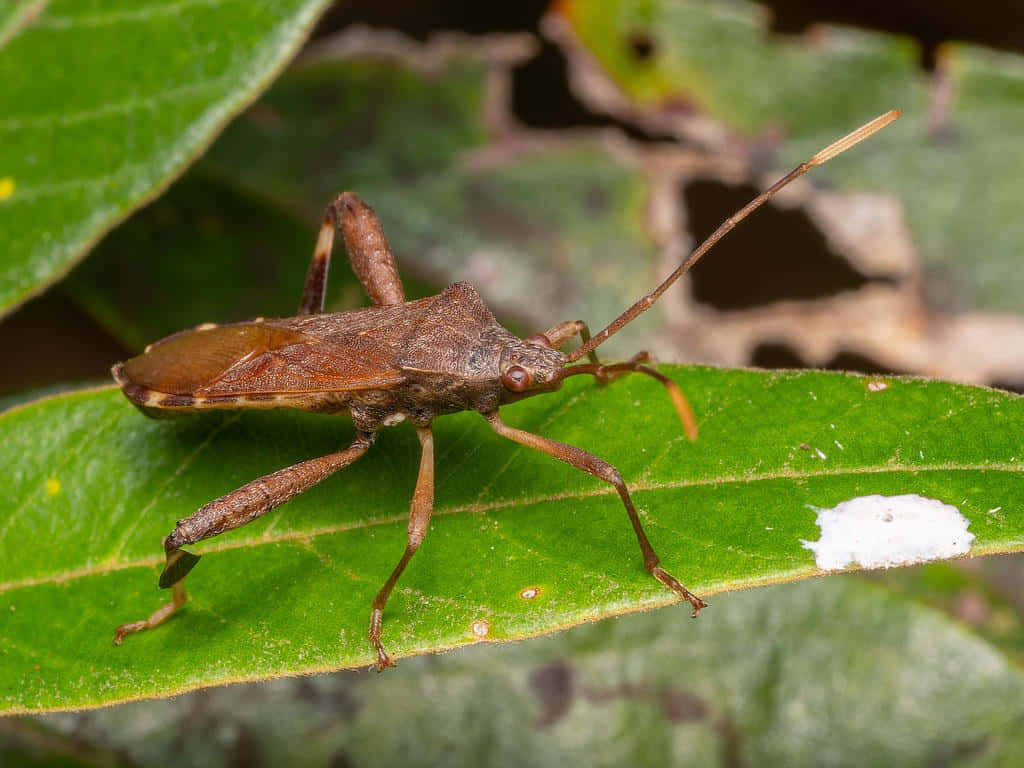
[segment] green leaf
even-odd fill
[[[656,283],[656,246],[644,226],[650,189],[641,169],[629,166],[599,141],[583,139],[544,143],[471,162],[486,136],[483,117],[486,69],[477,56],[451,56],[429,77],[398,61],[356,60],[298,65],[285,74],[250,111],[232,124],[182,183],[110,236],[69,279],[70,290],[119,338],[136,347],[198,321],[287,314],[294,311],[324,206],[343,189],[354,189],[378,212],[411,295],[422,292],[408,280],[412,275],[440,287],[452,279],[470,279],[503,316],[514,318],[527,333],[543,331],[561,317],[607,317],[607,307],[625,307]],[[331,309],[360,305],[363,299],[339,248],[332,269]],[[654,313],[634,324],[616,341],[623,350],[638,347],[656,322]],[[278,208],[308,223],[304,229],[273,214]],[[586,292],[576,290],[574,275],[588,273]],[[348,279],[347,287],[335,288],[335,275]],[[241,198],[231,198],[230,188],[242,190]]]
[[[111,233],[65,282],[74,297],[122,343],[139,350],[152,341],[201,322],[226,322],[261,316],[287,316],[296,312],[317,229],[303,226],[267,203],[249,198],[190,172],[155,201]],[[365,303],[365,293],[346,264],[342,248],[331,268],[330,297],[339,296],[330,308],[353,307]]]
[[[1024,240],[1024,221],[1016,215],[1024,158],[1016,142],[1024,130],[1024,57],[963,45],[944,47],[940,73],[930,83],[919,70],[919,50],[909,39],[849,28],[822,27],[815,39],[767,35],[764,8],[754,3],[709,4],[693,0],[617,0],[605,3],[570,2],[559,5],[588,53],[639,108],[655,110],[686,104],[746,134],[785,131],[784,166],[795,165],[856,125],[896,106],[905,110],[902,119],[853,153],[834,159],[826,172],[837,189],[887,189],[899,197],[930,279],[929,289],[948,307],[951,295],[956,309],[983,308],[1018,312],[1023,283],[1018,265],[1019,244]],[[637,57],[629,41],[645,39],[653,53]]]
[[[618,766],[715,765],[1018,765],[1024,750],[1024,675],[991,647],[942,616],[849,576],[724,595],[715,600],[714,615],[695,622],[674,608],[578,627],[551,637],[500,647],[480,646],[436,657],[409,660],[385,675],[343,674],[222,688],[172,699],[35,719],[31,726],[48,731],[45,744],[86,737],[140,766],[163,766],[169,753],[187,765],[225,765],[240,754],[262,765],[295,764],[297,754],[303,765],[366,764],[403,767],[444,765]]]
[[[15,36],[28,24],[32,22],[35,17],[46,5],[49,0],[8,0],[0,9],[0,48]]]
[[[162,558],[158,541],[182,518],[204,503],[259,476],[348,443],[351,432],[345,421],[295,413],[263,412],[164,422],[144,419],[113,389],[47,399],[0,416],[0,455],[8,480],[0,494],[1,614],[0,698],[6,711],[81,707],[173,693],[216,683],[368,664],[372,654],[365,634],[370,602],[405,546],[405,518],[416,474],[418,445],[410,429],[385,430],[367,457],[270,516],[196,548],[207,555],[189,580],[192,602],[166,625],[112,646],[112,627],[147,615],[167,598],[155,588]],[[869,389],[864,378],[816,373],[763,373],[695,368],[669,368],[692,401],[703,431],[695,444],[684,439],[664,392],[651,380],[633,376],[605,388],[574,380],[561,392],[506,408],[509,423],[594,451],[616,464],[630,487],[663,564],[700,595],[817,574],[812,555],[800,543],[818,538],[814,511],[860,495],[913,493],[954,505],[970,522],[973,554],[1020,550],[1024,544],[1021,426],[1024,422],[1024,399],[996,391],[909,379],[890,379],[882,392]],[[521,638],[592,619],[672,603],[675,597],[646,574],[624,512],[615,492],[582,472],[497,438],[476,414],[460,414],[437,421],[436,514],[428,537],[388,603],[383,639],[397,656],[472,643],[485,626],[490,641]]]
[[[484,723],[474,747],[491,764],[500,764],[500,755],[538,755],[530,764],[568,765],[912,765],[972,748],[972,755],[1007,758],[1024,753],[1019,717],[1024,713],[1024,677],[995,650],[936,614],[903,602],[847,577],[726,596],[717,600],[715,620],[690,622],[683,611],[668,610],[579,628],[558,637],[505,649],[477,649],[446,661],[438,672],[423,669],[417,677],[363,688],[368,705],[359,711],[350,745],[356,759],[372,754],[380,764],[398,764],[413,739],[432,750],[443,749],[427,734],[448,733],[460,723]],[[388,736],[378,715],[385,701],[396,702],[388,711],[414,732]],[[431,684],[444,686],[448,708],[425,707]],[[536,724],[507,733],[501,726],[507,722]],[[417,764],[442,759],[436,751]]]
[[[442,285],[457,278],[471,280],[495,310],[535,332],[549,328],[555,317],[602,317],[610,306],[627,306],[656,283],[656,246],[645,224],[650,185],[642,167],[630,164],[596,138],[533,141],[525,147],[486,145],[487,61],[472,50],[447,55],[428,47],[422,53],[440,58],[428,75],[401,61],[358,58],[298,65],[281,78],[249,113],[233,123],[197,166],[199,173],[212,175],[317,223],[328,200],[344,188],[357,191],[374,208],[382,222],[403,273]],[[616,341],[639,340],[655,324],[653,315],[634,324]],[[585,293],[576,290],[575,277],[585,270],[589,277]]]
[[[483,118],[487,64],[477,56],[463,55],[438,63],[438,71],[428,76],[402,62],[374,56],[359,60],[299,62],[268,90],[258,105],[231,124],[199,165],[202,171],[231,181],[251,194],[279,202],[285,209],[313,216],[317,224],[329,199],[344,189],[363,191],[368,181],[387,189],[409,185],[414,189],[438,173],[448,172],[463,152],[483,144],[487,138]],[[421,216],[433,214],[437,206],[409,194]]]
[[[153,198],[286,63],[312,26],[327,0],[289,0],[283,3],[155,1],[141,7],[132,2],[81,3],[74,0],[55,0],[0,51],[0,229],[4,234],[0,251],[0,314],[55,281],[100,237],[144,201]],[[2,20],[14,24],[13,15]]]

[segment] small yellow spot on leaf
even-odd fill
[[[45,488],[48,495],[55,496],[59,494],[61,490],[61,482],[55,477],[51,477],[46,481]]]
[[[14,194],[15,188],[15,183],[13,178],[9,177],[0,177],[0,201],[8,199]]]

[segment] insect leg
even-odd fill
[[[590,341],[590,332],[587,323],[581,320],[567,321],[560,323],[547,331],[542,335],[552,349],[557,349],[565,343],[576,336],[580,336],[582,343]],[[591,350],[588,356],[592,363],[599,366],[600,362],[595,350]]]
[[[594,374],[599,381],[609,381],[622,375],[633,372],[642,373],[658,380],[665,386],[670,398],[683,426],[688,439],[692,441],[697,440],[698,430],[696,419],[692,409],[681,388],[671,379],[650,366],[643,364],[650,360],[649,352],[643,351],[636,355],[627,362],[601,366]]]
[[[324,300],[328,273],[336,226],[334,211],[330,205],[325,214],[314,249],[314,253],[306,275],[303,292],[297,314],[302,315],[318,314],[323,311]]]
[[[626,373],[633,372],[643,373],[659,380],[667,389],[689,439],[694,441],[697,437],[697,424],[692,410],[681,389],[670,379],[652,368],[642,364],[651,360],[648,352],[640,352],[625,364],[602,365],[597,357],[596,350],[592,349],[588,353],[591,364],[572,367],[567,369],[565,375],[573,375],[579,373],[589,373],[595,375],[599,382],[606,383]],[[588,325],[583,321],[566,321],[555,326],[544,333],[543,338],[552,348],[556,349],[578,334],[585,345],[591,339]]]
[[[692,615],[696,616],[706,603],[686,589],[676,578],[660,567],[659,560],[645,533],[624,481],[616,468],[603,460],[579,448],[508,426],[500,419],[499,412],[495,411],[484,415],[494,430],[500,435],[523,445],[541,451],[611,484],[615,487],[625,507],[639,544],[647,570],[660,582],[687,600],[693,608]]]
[[[376,305],[399,304],[406,300],[395,261],[379,220],[373,210],[354,193],[345,192],[340,194],[328,205],[307,274],[298,314],[304,315],[322,312],[329,265],[336,227],[341,229],[353,270],[362,283],[371,301]]]
[[[665,386],[686,434],[691,441],[696,440],[698,433],[697,423],[691,407],[681,389],[673,380],[646,364],[650,359],[650,354],[644,351],[634,355],[628,362],[605,365],[581,364],[563,369],[563,377],[582,374],[594,375],[599,382],[606,383],[628,373],[642,373],[658,380]]]
[[[433,438],[431,428],[427,427],[416,427],[422,448],[420,467],[417,482],[412,500],[408,528],[408,540],[404,553],[388,579],[373,600],[369,636],[377,652],[378,664],[378,671],[395,664],[385,651],[381,641],[383,610],[392,591],[400,576],[425,537],[433,509],[434,487],[434,461]]]
[[[199,557],[180,548],[184,545],[195,543],[246,524],[288,501],[361,457],[373,442],[375,436],[371,433],[359,432],[348,449],[299,463],[253,481],[230,493],[203,506],[189,517],[178,522],[174,530],[163,542],[167,558],[159,583],[161,588],[172,588],[172,599],[146,619],[121,625],[115,631],[115,644],[119,645],[125,635],[157,626],[176,612],[187,601],[183,580],[198,561]]]
[[[167,619],[186,603],[187,597],[182,579],[174,583],[172,591],[172,600],[152,613],[147,619],[128,623],[118,626],[115,631],[114,644],[120,645],[125,635],[157,626]],[[170,555],[168,555],[168,564],[170,564]]]

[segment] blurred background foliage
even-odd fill
[[[99,4],[66,27],[63,3],[11,2],[0,11],[0,230],[0,268],[29,282],[5,295],[0,340],[8,356],[0,380],[6,403],[104,378],[108,367],[159,336],[199,322],[293,313],[323,205],[337,190],[356,189],[384,220],[411,295],[425,295],[458,278],[473,281],[511,327],[529,333],[578,316],[599,327],[772,177],[877,113],[898,105],[907,112],[899,123],[801,183],[723,243],[685,284],[617,341],[613,357],[648,346],[663,359],[771,367],[821,367],[923,374],[1020,390],[1024,387],[1020,193],[1024,123],[1023,11],[1015,2],[847,3],[541,0],[493,6],[439,0],[297,3],[279,19],[224,1],[161,9],[151,21],[153,40],[103,38]],[[407,661],[381,678],[359,672],[226,688],[95,712],[0,720],[0,760],[6,765],[308,764],[633,763],[810,764],[1019,764],[1023,755],[1022,560],[1005,556],[719,596],[712,621],[690,622],[673,609],[582,627],[546,639]],[[91,157],[87,145],[56,154],[62,126],[9,118],[23,101],[84,103],[91,91],[102,100],[158,92],[168,73],[215,84],[186,93],[220,115],[197,128],[175,110],[148,105]],[[359,288],[340,262],[332,274],[329,309],[361,305]],[[155,55],[160,25],[192,33],[170,62]],[[92,162],[111,168],[109,183],[84,187],[102,206],[71,184]],[[24,179],[49,162],[46,180],[23,211]],[[34,39],[69,28],[80,37],[41,48],[28,58]],[[291,65],[260,95],[266,82],[324,11]],[[42,85],[84,72],[79,92],[47,91]],[[120,173],[117,146],[143,153]],[[102,13],[132,15],[130,4],[111,4]]]

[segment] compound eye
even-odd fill
[[[521,366],[517,365],[513,365],[508,368],[502,376],[502,384],[509,390],[515,392],[522,392],[529,388],[532,382],[532,378],[529,372]]]

